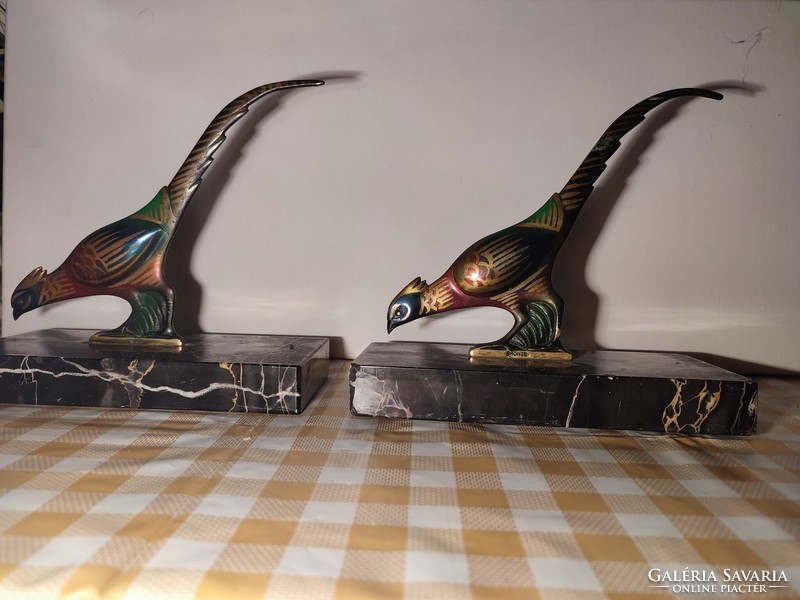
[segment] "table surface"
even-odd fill
[[[543,598],[631,598],[670,595],[647,575],[695,573],[709,584],[724,585],[726,576],[749,577],[744,571],[776,571],[777,582],[758,597],[800,596],[800,379],[760,379],[759,433],[753,437],[709,439],[635,433],[360,418],[348,414],[348,362],[331,361],[331,376],[304,414],[296,416],[14,406],[0,406],[0,596],[16,598],[302,598]]]

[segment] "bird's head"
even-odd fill
[[[23,314],[39,307],[44,304],[42,296],[42,292],[44,281],[47,275],[47,271],[41,267],[37,267],[19,283],[12,295],[11,302],[13,310],[13,318],[16,320]]]
[[[387,316],[387,329],[388,333],[398,326],[412,321],[422,316],[421,311],[421,294],[428,286],[427,282],[417,277],[408,284],[393,300],[390,305]]]

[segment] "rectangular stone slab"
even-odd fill
[[[184,336],[182,350],[159,351],[90,345],[88,340],[93,331],[76,329],[47,329],[0,339],[0,403],[187,410],[300,414],[326,379],[328,370],[329,340],[323,337],[200,333]]]
[[[352,414],[398,418],[604,429],[618,429],[690,434],[731,435],[750,435],[756,432],[757,402],[757,385],[749,379],[685,355],[649,352],[605,351],[576,352],[574,360],[545,363],[477,362],[468,358],[468,345],[407,342],[371,343],[352,364],[350,370],[350,406]]]

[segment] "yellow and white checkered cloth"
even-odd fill
[[[761,380],[759,434],[748,438],[709,439],[547,428],[357,418],[348,413],[347,363],[335,361],[328,382],[304,415],[222,414],[20,406],[0,406],[0,598],[197,598],[245,600],[267,598],[525,598],[634,598],[670,595],[647,578],[651,568],[673,571],[776,570],[784,572],[789,588],[772,588],[760,597],[800,595],[800,380]]]

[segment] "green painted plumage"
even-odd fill
[[[528,319],[509,341],[512,346],[522,349],[526,349],[546,346],[556,339],[558,324],[558,311],[552,303],[544,301],[536,301],[525,305],[525,311]]]

